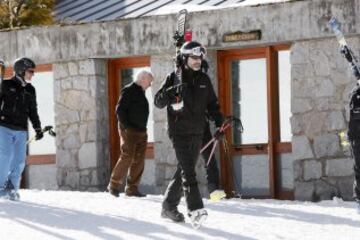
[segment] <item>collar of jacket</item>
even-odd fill
[[[28,83],[21,77],[17,75],[15,75],[14,80],[18,83],[23,87],[25,87]]]
[[[145,92],[143,88],[135,82],[131,83],[134,85],[137,90],[142,90],[140,91]]]
[[[183,69],[183,74],[182,72],[183,76],[182,77],[184,82],[188,83],[190,85],[195,85],[195,82],[196,80],[199,76],[201,72],[199,69],[199,71],[195,71],[189,68],[185,68],[187,69]]]

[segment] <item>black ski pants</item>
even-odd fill
[[[202,155],[205,161],[206,171],[207,175],[206,175],[208,183],[208,189],[209,193],[213,192],[214,190],[219,189],[219,172],[216,159],[214,153],[210,160],[209,164],[207,167],[206,165],[209,160],[213,145],[209,145],[202,153]],[[209,122],[206,122],[205,126],[203,139],[202,142],[202,147],[206,145],[212,138],[212,134],[211,134]]]
[[[360,138],[358,139],[354,139],[350,141],[351,145],[351,148],[352,156],[354,160],[354,171],[355,175],[354,186],[354,198],[358,201],[360,201]]]
[[[202,141],[202,135],[175,135],[171,137],[175,151],[176,156],[178,163],[176,171],[174,175],[169,184],[165,193],[165,197],[163,203],[163,208],[168,210],[172,210],[176,209],[180,202],[181,197],[184,192],[185,200],[187,205],[188,211],[193,211],[204,207],[201,195],[198,187],[198,183],[196,177],[195,166],[198,159]]]

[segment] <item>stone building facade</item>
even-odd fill
[[[337,42],[327,24],[329,17],[334,15],[343,23],[342,27],[356,55],[360,54],[360,24],[359,20],[360,2],[355,0],[305,0],[247,7],[228,8],[191,13],[189,18],[194,38],[209,48],[210,74],[216,90],[222,83],[218,81],[217,64],[217,51],[225,49],[242,49],[287,43],[291,45],[291,116],[293,176],[293,191],[296,200],[319,200],[339,196],[351,200],[353,174],[352,163],[348,149],[340,144],[339,133],[346,131],[348,118],[348,94],[355,82],[344,59],[339,54]],[[176,20],[174,15],[155,16],[98,23],[31,28],[0,33],[0,51],[4,59],[9,62],[21,56],[32,57],[38,64],[52,64],[54,76],[55,118],[57,132],[56,145],[56,164],[45,166],[27,166],[27,177],[31,187],[95,191],[104,189],[109,177],[109,135],[118,133],[109,133],[108,82],[107,59],[146,55],[150,56],[151,68],[155,75],[153,95],[167,74],[174,68],[171,61],[173,55],[172,36]],[[176,163],[174,153],[166,132],[166,111],[154,109],[154,159],[146,161],[145,179],[142,183],[151,193],[158,194],[163,192],[173,173]],[[223,35],[230,32],[260,29],[263,37],[259,40],[232,42],[223,42]],[[206,182],[203,165],[199,164],[199,181],[205,186]],[[206,194],[205,187],[201,191]]]

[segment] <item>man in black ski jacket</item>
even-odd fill
[[[0,98],[0,197],[7,198],[11,200],[19,200],[18,190],[20,185],[21,175],[25,165],[26,147],[28,124],[29,118],[36,133],[36,140],[42,139],[43,135],[41,128],[41,124],[38,113],[35,88],[30,83],[34,73],[36,65],[30,58],[20,58],[15,61],[14,66],[14,71],[15,75],[10,79],[3,81]]]
[[[162,217],[171,219],[176,222],[184,221],[184,215],[178,211],[177,207],[180,201],[183,189],[190,219],[194,216],[203,216],[207,215],[201,197],[196,179],[195,166],[202,144],[202,140],[205,127],[205,116],[207,112],[215,122],[217,127],[221,126],[223,119],[219,109],[218,101],[208,75],[201,71],[201,62],[205,54],[205,49],[197,42],[188,42],[183,45],[177,58],[178,64],[182,70],[182,85],[174,85],[176,76],[175,71],[168,75],[162,86],[155,95],[155,106],[159,108],[167,107],[168,127],[168,133],[174,147],[176,156],[178,163],[176,171],[167,188],[162,206]],[[175,109],[174,104],[182,103],[179,108],[179,104]]]

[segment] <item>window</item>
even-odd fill
[[[233,129],[233,143],[235,146],[239,146],[243,144],[250,144],[267,142],[268,136],[268,128],[267,121],[268,123],[267,108],[266,65],[266,59],[260,58],[261,59],[239,60],[231,61],[232,76],[233,80],[232,93],[232,107],[233,115],[241,119],[244,126],[246,126],[246,130],[241,135],[238,129]]]
[[[53,74],[50,70],[46,72],[36,72],[32,80],[32,84],[36,90],[38,109],[39,116],[43,127],[50,125],[55,127],[54,99],[54,92],[53,85],[54,81]],[[29,155],[52,154],[56,154],[56,149],[55,138],[46,133],[41,141],[34,141],[29,144]],[[29,123],[29,139],[36,134],[30,122]]]
[[[292,137],[291,130],[290,122],[291,112],[291,75],[290,54],[290,50],[283,50],[278,52],[278,67],[279,79],[279,95],[280,129],[280,138],[281,142],[290,142]]]

